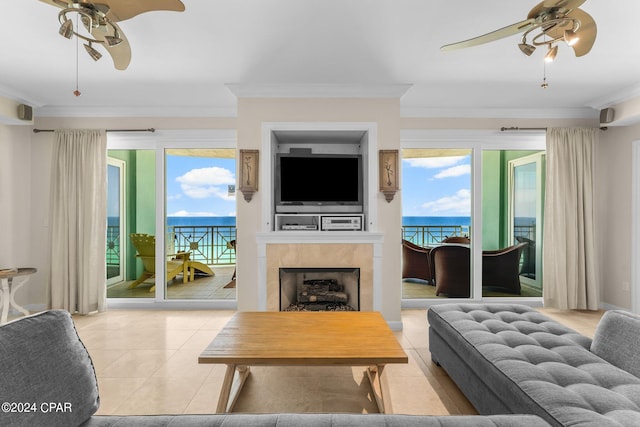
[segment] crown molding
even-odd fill
[[[413,86],[410,84],[359,84],[354,84],[227,84],[225,85],[237,98],[400,98]]]
[[[619,91],[600,98],[598,98],[588,103],[587,106],[588,106],[599,111],[599,110],[613,106],[635,98],[640,97],[640,84],[637,84]]]
[[[71,107],[67,106],[43,106],[34,108],[34,115],[38,117],[216,117],[225,118],[237,116],[237,109],[235,106],[231,107],[200,107],[196,106],[174,107],[156,107],[152,106],[132,107],[109,107],[87,106],[82,107],[76,106]]]
[[[401,107],[401,117],[406,118],[496,118],[505,119],[509,118],[532,119],[597,119],[599,116],[599,111],[589,108],[553,108],[537,109],[515,108],[480,108],[476,109],[466,108],[443,108]]]

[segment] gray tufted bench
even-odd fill
[[[610,311],[605,314],[599,324],[593,341],[526,306],[511,304],[450,304],[431,307],[428,312],[430,350],[433,360],[443,367],[481,414],[536,414],[553,425],[590,426],[640,426],[640,317],[623,311]]]

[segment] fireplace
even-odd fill
[[[280,296],[280,311],[360,311],[360,268],[279,268]]]

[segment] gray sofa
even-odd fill
[[[133,416],[94,416],[100,402],[96,377],[90,356],[77,334],[71,316],[65,311],[53,310],[16,320],[0,327],[0,426],[59,426],[63,427],[128,426],[223,426],[228,427],[243,426],[319,426],[459,426],[549,426],[541,419],[534,416],[513,415],[501,416],[433,416],[338,414],[223,414],[201,415]]]
[[[429,334],[429,345],[433,361],[443,367],[481,414],[532,414],[540,416],[552,425],[577,426],[640,426],[640,316],[621,311],[607,311],[599,323],[593,340],[556,322],[527,306],[508,304],[452,304],[433,306],[428,310]]]

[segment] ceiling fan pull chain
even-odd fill
[[[76,37],[76,87],[73,93],[78,98],[81,94],[78,87],[79,85],[79,39],[80,38]],[[76,28],[78,28],[78,23],[79,15],[76,15]]]

